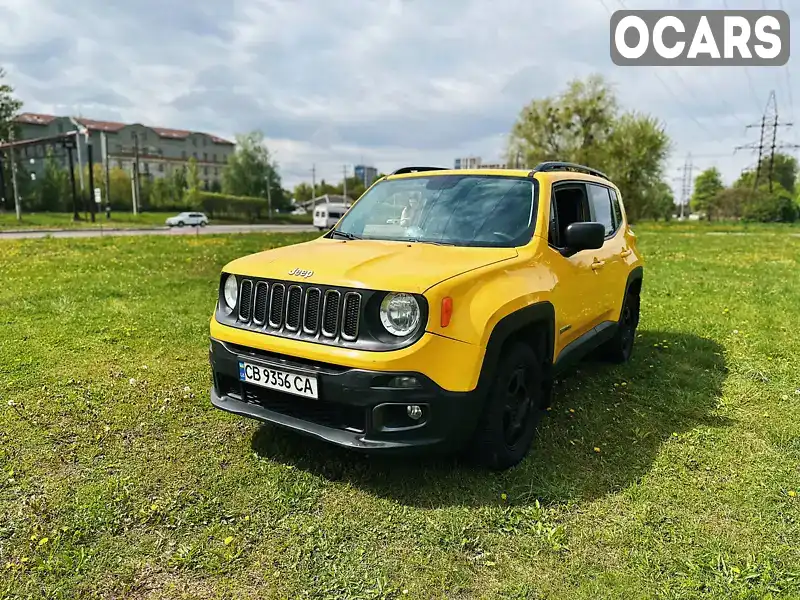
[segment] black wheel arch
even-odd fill
[[[640,265],[631,270],[628,276],[625,289],[625,295],[632,291],[638,295],[641,291],[643,276],[643,267]]]
[[[528,341],[530,334],[539,333],[539,336],[530,336],[537,340],[537,345],[534,349],[539,357],[544,359],[547,374],[549,374],[553,361],[555,330],[555,308],[549,301],[543,301],[522,308],[502,318],[495,326],[491,333],[486,349],[477,388],[485,395],[497,371],[502,353],[508,343],[518,340]]]

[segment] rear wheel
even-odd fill
[[[471,450],[474,459],[482,465],[495,470],[507,469],[519,463],[528,453],[541,414],[541,410],[547,398],[547,390],[541,360],[526,343],[517,342],[507,349],[500,358],[498,370],[492,383],[483,414],[478,426]]]
[[[620,315],[617,330],[613,338],[607,342],[601,349],[601,355],[609,361],[617,363],[623,363],[628,361],[632,354],[637,326],[639,321],[640,303],[639,293],[629,290],[626,294]]]

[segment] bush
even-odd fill
[[[790,193],[782,188],[772,193],[762,189],[750,197],[744,206],[742,217],[745,221],[768,222],[795,222],[798,218],[798,209]]]

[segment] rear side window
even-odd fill
[[[613,234],[616,229],[612,210],[611,201],[608,188],[592,184],[587,185],[588,191],[591,217],[592,221],[602,223],[605,228],[605,232],[606,236]]]
[[[615,229],[619,227],[622,223],[623,218],[620,204],[619,199],[615,190],[610,189],[609,193],[611,197],[612,207],[613,209]]]

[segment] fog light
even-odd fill
[[[422,416],[423,412],[421,407],[417,405],[408,405],[407,408],[407,413],[410,418],[415,420],[419,420]]]
[[[415,388],[420,387],[419,383],[416,377],[410,376],[397,376],[392,378],[389,382],[387,387],[394,388]]]

